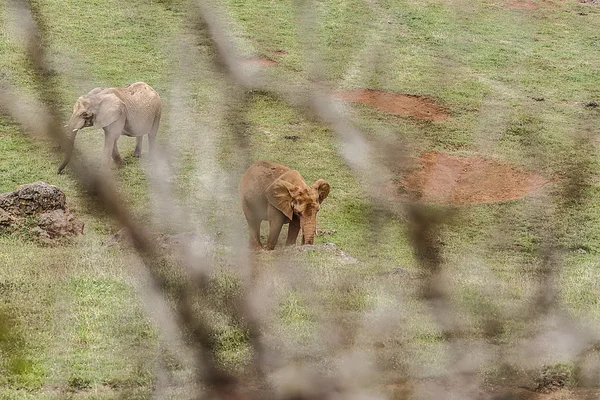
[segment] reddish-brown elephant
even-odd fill
[[[300,230],[302,230],[302,244],[313,244],[316,231],[316,216],[322,203],[330,192],[330,186],[324,179],[319,179],[311,186],[307,185],[299,172],[282,165],[264,161],[258,161],[249,167],[242,177],[238,188],[244,214],[248,223],[250,234],[250,247],[254,249],[261,249],[260,236],[260,225],[262,221],[269,220],[269,233],[266,248],[270,250],[275,249],[283,224],[289,224],[288,234],[286,245],[295,244]]]

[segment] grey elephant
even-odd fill
[[[136,137],[136,145],[133,156],[137,157],[141,156],[143,135],[148,134],[150,153],[154,151],[154,144],[160,121],[162,108],[160,96],[154,89],[144,82],[136,82],[126,87],[118,88],[95,88],[85,95],[78,98],[73,108],[72,116],[67,126],[69,131],[69,139],[63,162],[58,168],[58,174],[62,172],[71,159],[76,135],[79,130],[86,127],[93,126],[103,129],[105,134],[104,151],[104,163],[109,162],[111,155],[116,164],[123,164],[117,146],[117,140],[122,135]]]
[[[238,188],[244,214],[248,223],[250,234],[250,248],[255,249],[260,249],[260,223],[265,220],[269,221],[269,233],[266,246],[267,250],[273,250],[276,246],[283,224],[289,224],[286,246],[295,244],[300,230],[302,230],[302,244],[313,244],[316,231],[316,217],[322,202],[327,198],[330,191],[330,186],[324,179],[319,179],[311,186],[307,185],[299,172],[282,165],[264,161],[257,161],[247,169],[240,181]]]

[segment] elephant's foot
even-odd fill
[[[258,243],[255,241],[250,241],[249,245],[249,249],[252,251],[259,251],[263,249],[262,245],[261,245],[259,241]]]
[[[135,151],[134,151],[132,155],[132,156],[136,158],[140,158],[141,156],[141,152]]]
[[[119,160],[114,160],[114,161],[118,168],[121,168],[126,166],[126,163],[121,159],[117,159]]]

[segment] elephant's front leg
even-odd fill
[[[117,145],[117,140],[115,140],[113,144],[112,157],[112,158],[117,165],[122,166],[124,165],[124,163],[119,153]]]
[[[281,230],[286,218],[284,214],[270,205],[269,206],[268,214],[269,224],[269,233],[267,241],[266,250],[273,250],[277,243]]]
[[[255,250],[261,250],[260,234],[260,230],[261,220],[255,217],[251,209],[245,201],[242,204],[243,211],[247,221],[249,229],[249,236],[250,234],[249,245],[250,249]]]
[[[110,164],[111,157],[117,155],[120,160],[120,156],[116,147],[116,141],[120,136],[124,126],[125,121],[126,120],[122,117],[115,121],[111,124],[103,128],[105,133],[104,151],[103,158],[103,164],[106,169]]]
[[[297,240],[298,235],[300,230],[300,221],[298,217],[296,215],[289,224],[287,240],[286,241],[286,245],[295,245]]]

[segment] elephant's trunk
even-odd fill
[[[316,232],[316,216],[310,219],[304,223],[301,223],[302,235],[302,244],[313,245]]]
[[[84,126],[85,122],[84,120],[78,119],[72,117],[68,125],[68,138],[64,142],[65,146],[64,151],[65,153],[63,161],[58,168],[57,173],[60,174],[70,161],[73,152],[75,139],[78,131],[80,129]]]

